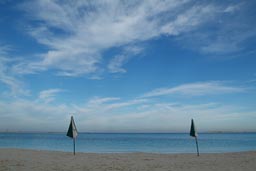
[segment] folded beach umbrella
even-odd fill
[[[75,156],[75,140],[78,134],[76,126],[72,115],[71,118],[71,119],[69,127],[66,135],[71,138],[73,139],[73,148],[74,146],[73,150]]]
[[[198,141],[197,138],[198,134],[197,133],[193,119],[191,121],[190,135],[191,136],[195,138],[196,142],[197,152],[198,157],[199,155]]]

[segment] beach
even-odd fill
[[[256,168],[256,151],[229,153],[216,153],[202,154],[198,157],[194,154],[168,154],[146,153],[78,153],[74,156],[71,152],[46,151],[21,149],[8,149],[2,148],[0,151],[0,171],[55,171],[59,170],[64,171],[68,171],[73,170],[80,171],[173,171],[183,171],[187,170],[194,171],[229,170],[236,171],[254,171]]]

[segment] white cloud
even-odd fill
[[[209,82],[205,82],[193,83],[185,84],[174,87],[168,88],[164,88],[156,89],[143,95],[142,97],[150,97],[161,96],[165,95],[178,94],[192,96],[200,96],[205,95],[216,94],[233,93],[244,92],[246,89],[242,87],[237,87],[225,85],[223,82],[215,81],[211,81]]]
[[[123,110],[127,110],[127,108],[132,107],[139,106],[146,102],[148,100],[146,99],[135,99],[124,101],[120,98],[114,97],[102,97],[104,98],[99,97],[95,97],[93,98],[92,98],[82,106],[74,105],[74,109],[79,113],[82,113],[90,115],[96,115],[94,116],[101,115],[110,114],[111,116],[111,113],[115,113],[123,109]]]
[[[44,102],[47,103],[51,102],[55,100],[55,97],[57,94],[58,93],[65,91],[61,89],[47,89],[49,90],[44,90],[39,93],[39,100]]]
[[[67,129],[68,125],[64,124],[69,122],[69,115],[70,109],[67,105],[55,105],[55,106],[44,103],[39,103],[34,100],[14,100],[11,102],[4,102],[0,99],[0,110],[1,116],[0,114],[1,124],[0,129],[3,131],[9,130],[10,131],[58,131],[62,130],[63,131]]]
[[[236,54],[237,56],[242,52],[243,55],[248,53],[249,52],[247,51],[252,52],[255,50],[249,49],[246,51],[244,51],[246,48],[243,43],[244,42],[245,42],[249,39],[256,36],[256,31],[252,30],[249,29],[251,28],[242,28],[242,27],[247,24],[243,24],[243,26],[239,25],[236,20],[230,21],[230,25],[225,25],[222,27],[220,32],[212,39],[211,38],[211,42],[207,41],[206,45],[201,46],[200,48],[201,52],[205,53],[206,54],[210,54],[229,55],[235,53],[233,52],[237,52]],[[209,32],[208,39],[211,34],[217,34],[215,33],[210,33]],[[237,34],[238,32],[240,33],[241,31],[241,34]],[[204,39],[201,40],[204,42]]]
[[[101,105],[106,103],[120,100],[120,98],[114,97],[105,97],[103,98],[99,97],[95,97],[93,98],[88,101],[88,105],[90,106]]]
[[[189,130],[189,124],[191,117],[196,120],[200,131],[251,131],[256,129],[255,124],[255,111],[242,105],[231,105],[227,103],[215,102],[208,98],[208,102],[195,102],[191,103],[185,102],[165,102],[150,98],[148,97],[161,96],[171,94],[177,94],[193,96],[200,95],[208,95],[222,93],[233,93],[242,92],[247,89],[233,86],[227,86],[225,82],[213,82],[195,83],[187,84],[167,89],[158,89],[144,94],[144,98],[134,98],[125,100],[119,97],[94,97],[89,99],[83,104],[48,103],[55,99],[56,94],[64,90],[58,89],[52,89],[41,91],[36,99],[24,100],[19,100],[15,99],[11,102],[7,102],[0,99],[0,130],[20,130],[55,131],[66,131],[69,120],[70,113],[74,114],[80,131],[104,132],[108,131],[119,132],[142,132],[177,132]]]
[[[32,74],[51,70],[54,74],[64,76],[75,76],[88,75],[89,78],[101,78],[100,74],[106,71],[113,73],[124,73],[128,70],[123,66],[136,56],[140,56],[132,51],[124,52],[117,52],[110,57],[105,55],[104,52],[112,48],[124,48],[140,45],[146,41],[159,38],[166,35],[173,39],[178,40],[183,47],[192,49],[208,55],[213,55],[225,57],[235,52],[244,52],[252,49],[245,47],[246,42],[252,40],[256,35],[252,17],[247,17],[246,12],[250,2],[242,3],[196,2],[192,0],[159,0],[141,1],[137,0],[127,1],[85,1],[81,0],[64,2],[51,0],[37,0],[33,1],[26,1],[19,7],[25,13],[27,29],[27,33],[46,48],[45,52],[37,54],[28,60],[25,58],[13,67],[13,71],[19,74]]]
[[[178,15],[177,16],[175,20],[168,23],[161,28],[161,31],[170,35],[178,35],[181,33],[183,33],[194,29],[202,23],[210,19],[215,16],[218,10],[219,9],[212,5],[197,5],[193,6],[184,12]]]
[[[233,5],[234,4],[227,6],[224,10],[224,12],[231,13],[232,13],[240,9],[241,4],[237,4]]]
[[[131,106],[139,105],[144,103],[148,100],[144,99],[135,99],[133,100],[128,101],[126,102],[122,102],[111,104],[106,107],[107,110],[110,110],[122,108],[126,107]]]
[[[9,54],[7,53],[13,49],[9,46],[5,45],[4,45],[0,43],[0,55],[4,55]]]
[[[198,30],[195,30],[187,34],[184,34],[178,38],[184,47],[191,47],[191,49],[198,51],[208,56],[212,56],[218,59],[228,59],[240,57],[244,57],[248,52],[252,52],[255,48],[249,45],[254,39],[256,35],[254,20],[254,17],[250,13],[254,5],[251,1],[234,4],[231,3],[224,5],[221,3],[217,4],[215,11],[216,15],[212,15],[212,20],[210,20]]]
[[[127,71],[123,68],[122,68],[124,64],[128,62],[128,60],[129,60],[136,55],[139,55],[142,51],[143,49],[139,47],[133,46],[129,47],[126,47],[122,54],[118,55],[111,59],[111,60],[108,65],[108,68],[111,73],[124,73]]]
[[[126,70],[122,68],[122,64],[123,65],[129,60],[130,56],[120,55],[118,55],[114,57],[111,61],[108,66],[108,70],[109,69],[111,73],[125,73],[126,71]]]
[[[21,95],[28,95],[29,93],[29,91],[25,89],[24,88],[24,83],[19,80],[21,79],[17,78],[16,74],[12,72],[11,66],[15,64],[17,62],[16,59],[13,59],[8,56],[6,51],[2,49],[2,51],[0,48],[0,82],[1,82],[7,86],[10,90],[9,92],[4,92],[4,95],[9,96],[15,97]]]
[[[73,76],[96,73],[101,69],[99,64],[102,62],[102,52],[107,49],[115,47],[130,46],[163,35],[177,35],[194,29],[211,17],[216,13],[216,9],[214,5],[205,5],[189,4],[189,0],[178,1],[174,0],[170,1],[158,1],[154,0],[148,1],[88,1],[62,2],[49,0],[49,1],[38,0],[21,5],[23,9],[29,14],[31,20],[36,20],[38,24],[31,24],[30,28],[27,32],[40,43],[50,48],[46,53],[41,54],[41,60],[36,60],[33,62],[27,62],[27,71],[23,68],[23,73],[31,73],[44,70],[53,69],[58,69],[58,75]],[[116,54],[110,61],[107,67],[110,72],[127,72],[121,67],[126,63],[135,55],[133,51],[130,51],[125,54]]]
[[[255,130],[255,112],[244,107],[231,105],[227,105],[220,103],[181,104],[179,103],[153,103],[149,100],[141,100],[131,99],[126,101],[116,98],[107,97],[103,98],[95,98],[91,99],[84,105],[77,106],[73,104],[68,105],[64,104],[55,105],[48,103],[42,103],[32,100],[18,100],[11,102],[4,102],[0,100],[0,130],[21,131],[67,131],[70,113],[74,113],[78,129],[81,131],[92,132],[112,131],[115,132],[125,132],[129,131],[134,132],[175,132],[188,131],[191,117],[195,119],[199,131],[236,131]],[[139,106],[148,106],[144,108],[140,108]]]

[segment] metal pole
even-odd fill
[[[75,156],[75,138],[73,138],[73,153]]]
[[[197,137],[195,137],[197,149],[197,156],[199,156],[199,150]]]

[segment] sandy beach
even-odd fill
[[[194,171],[226,170],[239,171],[254,171],[256,168],[256,152],[223,153],[213,154],[201,154],[199,158],[194,154],[162,154],[140,153],[125,153],[105,154],[83,153],[78,153],[74,156],[68,152],[39,151],[33,150],[9,149],[0,149],[0,170],[3,171],[58,171],[56,170],[67,171],[73,170],[80,171],[129,171],[183,171],[187,170]]]

